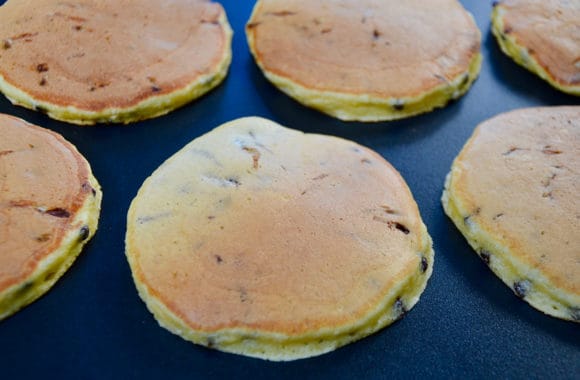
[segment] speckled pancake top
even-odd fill
[[[46,256],[60,246],[63,237],[72,227],[70,221],[88,197],[92,197],[94,191],[89,182],[90,171],[87,163],[71,144],[55,133],[29,124],[19,119],[6,115],[0,115],[0,291],[26,278]]]
[[[173,92],[214,71],[229,47],[224,28],[218,21],[225,13],[219,4],[201,0],[140,0],[100,1],[78,0],[71,1],[49,0],[9,0],[0,9],[0,74],[9,83],[27,93],[35,99],[62,106],[74,106],[83,110],[98,111],[107,108],[128,108],[149,97]]]
[[[555,81],[563,85],[580,85],[580,1],[576,0],[503,0],[498,3],[502,10],[501,15],[504,27],[503,33],[513,36],[516,40],[517,44],[527,48],[529,54],[535,58],[539,63]]]
[[[576,295],[580,293],[580,107],[553,107],[513,111],[493,118],[479,126],[454,164],[453,175],[454,202],[460,202],[463,209],[471,210],[469,218],[493,235],[498,244],[505,246],[530,267],[543,273],[553,284]]]
[[[265,70],[298,83],[305,87],[320,90],[388,97],[406,97],[419,95],[449,81],[468,70],[473,57],[479,52],[480,34],[472,18],[456,0],[434,0],[430,1],[412,0],[401,1],[387,0],[342,0],[338,1],[278,0],[258,0],[246,29],[249,37],[252,42],[256,59]]]
[[[145,285],[149,291],[189,326],[202,331],[236,328],[296,335],[321,329],[347,325],[363,317],[381,301],[421,267],[422,253],[430,250],[430,241],[409,190],[400,175],[379,155],[352,142],[328,136],[304,134],[258,118],[246,118],[229,123],[193,141],[167,161],[145,182],[131,206],[128,218],[127,251],[135,279]]]

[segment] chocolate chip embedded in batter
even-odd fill
[[[90,232],[89,226],[85,225],[79,230],[79,239],[82,241],[86,240],[89,236]]]
[[[424,256],[422,256],[421,259],[421,272],[424,273],[427,271],[429,265],[428,262],[427,258]]]
[[[407,312],[408,311],[405,305],[401,299],[402,298],[397,298],[393,306],[396,317],[398,319],[402,318]]]
[[[45,242],[50,240],[51,236],[51,234],[49,233],[43,233],[35,238],[36,241],[39,242]]]
[[[52,209],[51,209],[44,211],[44,213],[55,217],[62,218],[68,218],[70,217],[70,213],[66,210],[62,208],[54,208]]]
[[[479,253],[480,258],[484,261],[485,264],[489,266],[490,264],[490,260],[491,256],[490,252],[484,249],[482,249]]]
[[[41,63],[36,66],[36,71],[40,73],[45,72],[47,72],[49,69],[47,63]]]
[[[407,235],[408,234],[410,233],[410,230],[404,225],[398,222],[395,222],[394,225],[396,229],[402,232]]]
[[[6,50],[10,48],[11,48],[12,44],[12,40],[10,39],[4,39],[2,43],[2,47],[5,51]]]
[[[397,99],[394,104],[392,104],[393,109],[399,111],[400,111],[404,110],[405,106],[405,104],[403,100]]]
[[[522,281],[518,281],[513,284],[513,289],[516,295],[521,298],[524,298],[527,294],[531,287],[531,283],[527,280],[520,280]]]

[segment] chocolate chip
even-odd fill
[[[12,44],[12,40],[8,39],[4,39],[6,40],[3,40],[2,44],[2,48],[6,50],[10,48],[11,48]]]
[[[33,108],[38,112],[39,112],[43,114],[47,114],[48,113],[48,109],[42,106],[38,105],[37,105]]]
[[[427,271],[428,267],[429,266],[428,261],[426,257],[422,256],[421,259],[421,269],[422,273],[425,273]]]
[[[36,237],[35,240],[38,242],[45,242],[51,239],[51,234],[49,233],[45,233]]]
[[[516,295],[521,298],[524,298],[529,290],[531,286],[530,282],[527,280],[520,280],[522,281],[518,281],[513,284],[513,289]]]
[[[207,340],[207,347],[209,348],[213,348],[215,345],[215,339],[211,337],[208,337]]]
[[[400,223],[396,222],[395,221],[394,225],[396,229],[402,232],[407,235],[408,234],[410,233],[409,229],[404,225]]]
[[[86,182],[82,184],[82,189],[86,192],[90,191],[94,197],[95,195],[96,197],[96,190],[87,182]]]
[[[79,239],[82,241],[86,240],[89,236],[90,230],[88,226],[86,225],[85,225],[80,229],[79,234]]]
[[[219,255],[214,255],[215,258],[217,263],[218,263],[218,264],[223,262],[223,258]]]
[[[377,29],[374,29],[373,32],[373,39],[376,40],[382,35]]]
[[[400,100],[398,100],[392,105],[393,109],[394,109],[398,111],[402,111],[405,107],[404,105],[404,101]]]
[[[26,281],[23,285],[22,284],[18,290],[18,293],[21,294],[27,293],[34,285],[34,282],[30,281]]]
[[[77,31],[83,30],[82,29],[82,25],[76,25],[72,28]]]
[[[402,300],[399,298],[398,297],[393,306],[396,317],[398,319],[402,318],[407,312],[408,311]]]
[[[235,185],[236,187],[241,185],[241,182],[238,180],[234,178],[227,178],[226,181],[231,184]]]
[[[61,218],[66,218],[70,217],[70,213],[66,210],[62,208],[55,208],[47,210],[43,213],[56,217]]]
[[[41,86],[45,86],[47,83],[46,77],[45,79],[44,77],[39,81],[39,85]]]
[[[154,85],[152,86],[151,87],[151,91],[155,93],[158,92],[162,91],[160,90],[162,89],[158,86]]]
[[[459,86],[460,88],[464,87],[468,84],[470,77],[467,73],[462,80]]]
[[[482,249],[479,254],[480,258],[485,262],[485,264],[489,266],[490,264],[490,258],[491,256],[490,252],[484,249]]]
[[[36,66],[36,71],[40,73],[45,72],[47,72],[49,69],[47,64],[45,63],[41,63]]]
[[[510,34],[513,30],[513,29],[509,27],[505,27],[503,32],[505,33],[503,34]]]

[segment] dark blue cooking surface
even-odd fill
[[[253,1],[223,0],[234,33],[232,66],[224,83],[205,97],[165,116],[127,126],[80,127],[54,121],[41,114],[11,105],[4,97],[0,97],[0,110],[61,133],[87,157],[104,191],[100,229],[71,268],[46,295],[0,324],[0,378],[97,379],[225,378],[240,379],[271,378],[289,379],[324,378],[465,378],[580,378],[580,325],[547,317],[517,298],[474,253],[443,212],[439,201],[444,180],[452,161],[477,124],[501,112],[528,106],[579,104],[579,98],[563,95],[502,55],[488,29],[492,1],[463,0],[464,6],[474,15],[482,33],[483,67],[479,78],[466,96],[435,112],[397,122],[369,124],[341,122],[304,107],[282,94],[266,81],[253,62],[245,40],[244,25],[251,12]],[[218,352],[194,345],[160,328],[137,295],[123,250],[127,208],[144,179],[167,158],[193,139],[227,121],[249,115],[265,116],[286,126],[308,132],[331,134],[351,139],[378,151],[400,171],[412,190],[433,240],[436,254],[433,275],[419,303],[401,321],[365,339],[322,356],[286,363],[275,363]]]

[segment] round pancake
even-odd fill
[[[13,103],[46,113],[52,118],[78,124],[88,124],[114,122],[126,123],[163,115],[202,95],[216,86],[225,78],[231,59],[231,32],[224,10],[219,4],[201,0],[181,0],[101,1],[79,0],[70,3],[57,0],[8,0],[0,9],[0,89]]]
[[[45,293],[64,273],[77,257],[85,243],[92,237],[97,228],[101,199],[101,191],[98,183],[91,173],[90,166],[73,145],[54,132],[29,124],[22,120],[0,113],[0,202],[0,320],[6,318]]]
[[[454,162],[446,182],[442,200],[445,211],[478,254],[494,273],[520,297],[537,309],[552,316],[577,322],[580,320],[580,107],[525,108],[500,115],[481,123]]]
[[[432,272],[433,256],[431,241],[409,189],[397,171],[376,153],[352,142],[329,136],[300,133],[264,119],[253,117],[232,121],[193,141],[169,159],[146,180],[129,208],[126,252],[139,294],[162,326],[192,342],[219,350],[272,360],[289,360],[322,354],[372,333],[400,318],[415,305]]]
[[[564,92],[574,95],[580,96],[580,2],[565,0],[502,0],[494,3],[492,15],[492,31],[496,38],[502,51],[520,65],[526,68],[548,82],[554,87]]]
[[[480,48],[480,33],[471,15],[455,0],[420,1],[368,0],[315,1],[301,0],[258,0],[246,28],[249,45],[257,63],[268,79],[281,90],[298,101],[342,120],[375,121],[398,119],[429,111],[459,97],[466,92],[479,73],[481,61]]]

